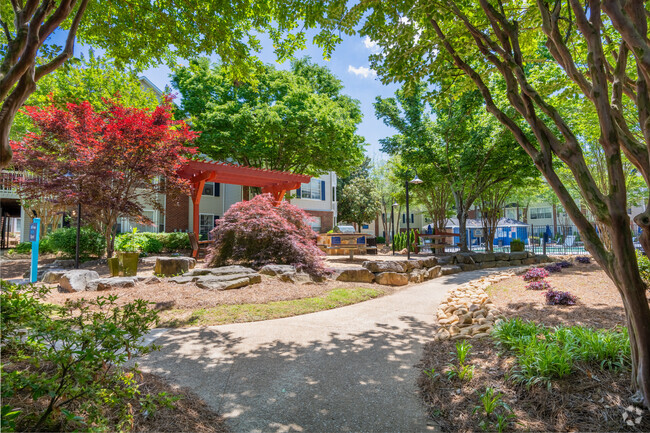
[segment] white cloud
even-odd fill
[[[355,67],[349,64],[348,71],[354,74],[355,75],[365,78],[371,78],[376,76],[376,72],[373,70],[369,68],[361,66],[359,67]]]
[[[366,36],[363,41],[365,47],[371,51],[371,52],[375,53],[379,51],[378,43],[377,42],[372,40],[367,36]]]

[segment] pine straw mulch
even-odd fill
[[[435,382],[422,373],[418,381],[422,396],[434,418],[444,431],[465,432],[480,431],[481,416],[472,412],[479,403],[479,397],[489,385],[504,394],[503,400],[515,411],[516,419],[510,431],[650,431],[650,413],[644,408],[642,424],[632,427],[623,422],[623,414],[630,403],[629,372],[611,372],[585,365],[577,365],[577,372],[567,379],[554,381],[551,389],[541,386],[529,388],[515,384],[507,378],[516,360],[512,355],[498,348],[491,338],[468,341],[473,345],[468,361],[475,366],[475,374],[471,382],[449,381],[444,374],[449,364],[456,362],[455,341],[435,341],[427,344],[419,367],[430,370],[433,366],[440,376]],[[550,274],[547,281],[556,289],[570,292],[579,298],[576,306],[547,306],[542,291],[526,290],[522,276],[511,277],[491,286],[487,291],[491,299],[507,318],[519,317],[549,326],[566,325],[578,325],[595,328],[611,328],[625,325],[625,315],[618,291],[603,271],[595,264],[584,265],[575,263],[574,267],[563,269],[561,273]]]
[[[180,398],[172,403],[172,407],[161,406],[154,412],[146,416],[139,410],[140,404],[137,399],[132,399],[126,403],[133,408],[133,422],[126,430],[134,433],[155,432],[175,433],[182,432],[211,433],[226,433],[230,431],[225,424],[224,419],[196,395],[188,389],[172,386],[159,377],[148,373],[137,373],[136,377],[141,395],[166,393],[168,397],[175,397]],[[2,404],[22,409],[24,413],[45,410],[48,401],[45,397],[35,401],[27,395],[18,394],[10,398],[4,398]],[[55,420],[46,431],[63,431],[83,429],[83,425],[75,424],[64,424]],[[108,420],[108,431],[116,431],[120,421],[117,413],[112,413],[109,408],[104,408],[103,413]],[[18,418],[17,431],[26,431]],[[74,404],[67,409],[74,411]],[[51,416],[56,417],[55,413]]]
[[[629,373],[603,371],[582,365],[576,374],[565,380],[554,381],[550,390],[543,386],[528,388],[522,385],[517,385],[506,379],[515,358],[499,351],[490,338],[471,340],[472,349],[467,362],[476,366],[473,380],[465,382],[455,379],[451,381],[443,374],[447,365],[456,362],[455,341],[437,341],[426,345],[423,360],[419,367],[430,370],[433,366],[440,376],[435,382],[423,373],[418,380],[421,394],[432,416],[444,431],[457,432],[471,432],[482,431],[479,425],[482,419],[479,413],[473,414],[474,408],[480,404],[479,397],[489,385],[503,394],[502,400],[512,408],[516,417],[508,430],[513,431],[617,431],[644,432],[650,431],[650,414],[644,409],[642,424],[634,427],[626,426],[623,420],[623,414],[629,405]]]

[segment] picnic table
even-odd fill
[[[372,247],[366,247],[366,236],[359,234],[338,234],[330,236],[330,244],[325,248],[328,250],[347,250],[350,259],[353,259],[355,252],[361,248],[364,249],[374,248]]]
[[[418,234],[416,231],[416,253],[418,253],[420,249],[424,250],[428,249],[433,250],[434,254],[440,250],[441,252],[445,252],[445,247],[452,246],[454,245],[445,242],[445,239],[451,237],[457,237],[461,236],[457,233],[449,232],[444,232],[436,230],[435,234]],[[423,239],[422,243],[419,243],[419,239]]]

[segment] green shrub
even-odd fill
[[[407,242],[407,232],[401,232],[394,235],[394,242],[396,250],[401,250],[406,248]],[[415,233],[416,233],[415,229],[411,229],[410,242],[411,240],[410,250],[414,252],[415,242]]]
[[[387,241],[386,240],[384,236],[377,236],[376,238],[376,242],[379,244],[383,244]]]
[[[512,239],[510,242],[510,248],[511,252],[518,252],[525,251],[525,246],[523,241],[519,239]]]
[[[163,252],[177,252],[183,250],[191,249],[189,238],[187,233],[180,232],[166,233],[151,233],[146,232],[137,234],[127,233],[120,234],[116,237],[115,246],[115,251],[127,251],[130,241],[133,240],[136,251],[149,254],[157,254]]]
[[[550,328],[516,318],[496,324],[492,335],[498,344],[514,352],[517,359],[517,366],[512,376],[514,380],[528,385],[545,384],[550,387],[552,380],[564,378],[575,371],[575,363],[582,362],[598,366],[602,369],[618,370],[629,368],[631,360],[630,347],[627,329],[615,330],[595,330],[578,326]]]
[[[8,251],[8,254],[31,254],[32,242],[22,242],[12,249]],[[50,254],[56,252],[52,247],[50,241],[50,237],[45,237],[39,241],[39,254]]]
[[[106,249],[106,243],[104,237],[99,233],[88,227],[82,227],[80,234],[80,258],[85,259],[91,256],[96,257],[101,257]],[[49,243],[50,248],[55,251],[64,253],[67,257],[74,257],[76,249],[76,235],[77,231],[75,227],[57,229],[48,235]]]
[[[121,368],[131,356],[149,353],[156,347],[142,345],[141,341],[148,329],[157,322],[157,313],[142,299],[120,306],[116,302],[117,296],[98,297],[94,300],[68,301],[63,307],[43,302],[50,289],[34,286],[19,286],[0,281],[0,302],[3,313],[0,318],[0,344],[2,348],[1,391],[3,400],[2,413],[2,431],[124,431],[130,428],[135,410],[143,411],[151,407],[151,401],[160,401],[160,395],[139,397],[140,392],[134,378],[135,370],[126,371]],[[140,402],[140,407],[135,407],[129,402],[135,399]],[[26,404],[30,399],[36,404]]]
[[[641,278],[647,284],[645,285],[650,285],[650,259],[640,251],[636,250],[637,261],[640,274]]]

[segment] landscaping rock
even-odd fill
[[[441,267],[441,275],[448,275],[457,273],[461,272],[461,270],[460,266],[454,265],[446,265]]]
[[[227,266],[212,268],[203,268],[201,269],[197,268],[190,271],[182,276],[191,277],[211,275],[224,275],[243,274],[247,275],[252,274],[258,274],[254,269],[242,266],[236,265],[230,265],[232,266]]]
[[[134,287],[136,283],[136,278],[132,277],[114,277],[110,278],[102,278],[94,280],[88,282],[86,289],[88,291],[100,291],[109,290],[117,288],[125,288]]]
[[[522,260],[528,258],[528,252],[524,251],[525,252],[514,252],[510,253],[510,260]]]
[[[188,272],[196,263],[195,259],[186,257],[158,257],[155,263],[154,272],[156,275],[169,276],[179,275]]]
[[[60,278],[59,285],[59,291],[71,293],[81,291],[85,291],[89,282],[93,280],[99,279],[99,275],[97,272],[90,270],[85,270],[77,269],[68,271]]]
[[[373,283],[375,277],[373,273],[367,269],[363,268],[351,268],[349,269],[343,269],[337,272],[335,279],[336,281],[353,282]]]
[[[366,261],[361,265],[365,268],[374,273],[382,273],[386,272],[401,273],[407,272],[402,262],[390,261]]]
[[[504,252],[496,252],[495,254],[494,252],[495,261],[505,261],[509,260],[509,254]]]
[[[278,275],[278,277],[281,281],[294,283],[307,284],[313,282],[310,276],[307,274],[301,272],[299,273],[286,273]]]
[[[475,262],[473,258],[471,253],[459,253],[455,255],[456,261],[456,262],[460,264],[475,264]]]
[[[248,277],[243,277],[225,281],[218,282],[214,281],[197,281],[196,283],[197,287],[208,290],[227,290],[241,288],[250,285],[250,281]]]
[[[422,282],[426,279],[427,279],[428,273],[429,272],[423,269],[415,269],[409,273],[409,281],[411,282],[418,283]]]
[[[409,272],[413,270],[414,269],[418,269],[422,268],[422,265],[416,260],[406,260],[408,261],[399,262],[402,266],[404,268],[405,272]]]
[[[58,260],[54,260],[54,261],[50,266],[54,267],[63,268],[73,268],[75,265],[75,260],[73,259],[69,259],[65,260],[61,259],[56,259]]]
[[[480,266],[479,265],[472,263],[473,264],[461,263],[458,265],[462,270],[463,271],[471,271],[475,270],[480,269]]]
[[[439,263],[436,257],[428,257],[426,258],[418,259],[418,261],[422,266],[422,268],[430,268],[435,266]]]
[[[146,285],[160,283],[161,281],[161,279],[155,276],[151,276],[151,277],[146,278],[143,280],[144,284],[148,284]]]
[[[437,257],[437,261],[439,265],[445,265],[452,264],[453,262],[454,256],[450,255],[449,256],[445,256]]]
[[[430,279],[437,278],[441,273],[441,266],[435,266],[429,269],[428,270],[428,279]]]
[[[523,265],[531,265],[536,263],[536,258],[532,257],[530,257],[521,261]]]
[[[378,284],[396,286],[400,286],[408,284],[409,280],[409,276],[403,273],[391,272],[382,272],[375,275],[375,280]]]
[[[193,277],[189,276],[179,276],[171,278],[167,281],[172,282],[178,284],[186,284],[191,282],[194,281]]]
[[[494,262],[494,267],[505,267],[510,266],[510,262],[505,260],[501,260]]]
[[[522,264],[522,260],[510,260],[508,266],[521,266]],[[526,260],[525,258],[524,260]]]
[[[258,273],[273,276],[289,273],[296,273],[296,268],[292,265],[284,265],[270,264],[262,267]]]
[[[59,283],[62,276],[68,271],[64,270],[49,270],[44,273],[41,279],[42,283],[52,284]]]

